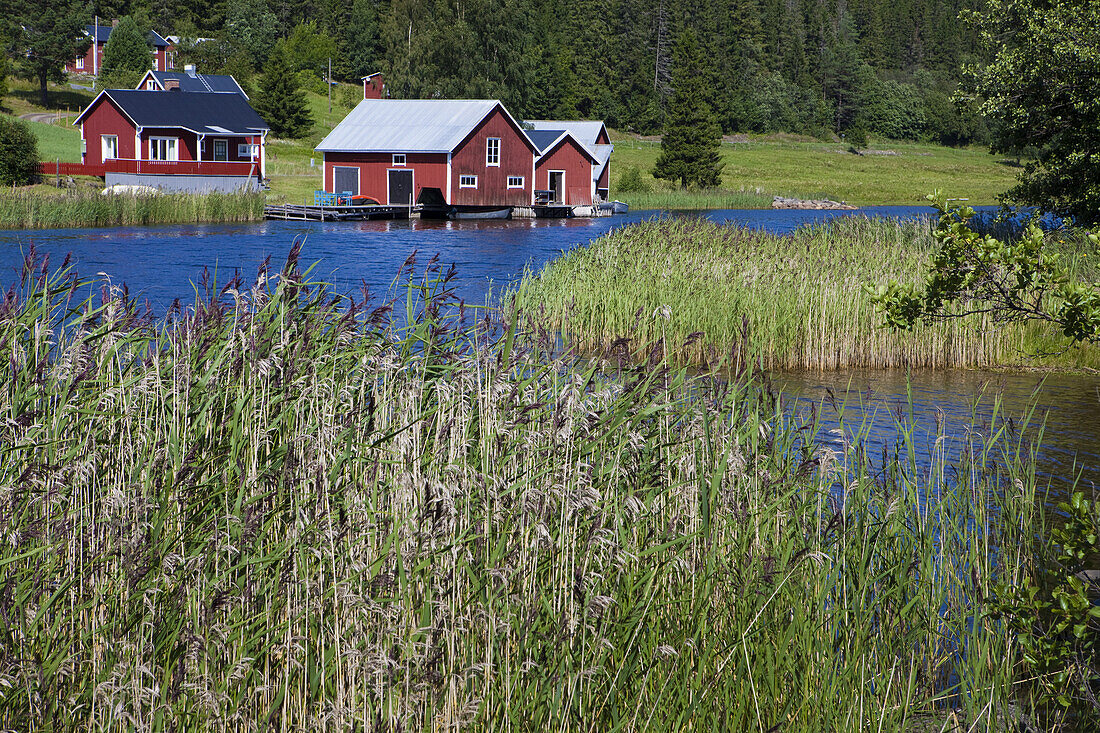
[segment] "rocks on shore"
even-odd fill
[[[807,200],[774,196],[772,204],[772,209],[793,209],[816,210],[855,210],[857,207],[844,202],[839,202],[826,199],[818,200]]]

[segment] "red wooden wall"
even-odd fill
[[[82,122],[82,133],[87,146],[82,162],[90,164],[102,163],[102,152],[101,135],[118,135],[119,158],[135,158],[135,135],[136,129],[108,97],[104,96],[93,111]]]
[[[609,194],[610,162],[609,160],[602,170],[596,186],[598,192],[606,198]]]
[[[101,40],[98,46],[93,42],[89,47],[84,56],[84,69],[78,69],[75,59],[64,66],[67,73],[71,73],[91,75],[102,70],[102,64],[105,42]],[[174,47],[156,47],[152,49],[152,70],[163,71],[170,70],[169,63],[169,57],[173,55]],[[98,58],[93,66],[93,54],[98,54]]]
[[[536,162],[536,188],[544,190],[549,188],[549,171],[565,171],[565,204],[574,205],[587,205],[592,203],[592,193],[593,165],[591,160],[571,137],[567,137]]]
[[[179,139],[177,144],[178,160],[183,161],[197,160],[197,135],[189,131],[172,128],[143,128],[141,138],[141,159],[149,159],[149,137],[175,137]]]
[[[380,74],[377,74],[363,79],[364,95],[364,99],[382,99],[384,94],[384,77]]]
[[[68,63],[65,68],[66,72],[91,75],[96,71],[102,67],[102,58],[105,45],[102,41],[97,46],[94,42],[90,45],[84,56],[84,69],[77,69],[76,61],[74,60]],[[93,54],[98,54],[97,66],[93,66]]]
[[[484,206],[505,205],[530,205],[533,200],[533,183],[532,178],[534,154],[524,135],[511,124],[502,108],[498,107],[489,114],[453,152],[451,163],[451,204]],[[491,137],[501,138],[499,166],[486,166],[486,140]],[[479,178],[477,188],[459,188],[460,175],[475,175]],[[511,176],[523,176],[524,188],[507,189],[507,178]]]
[[[327,191],[335,191],[333,167],[340,166],[358,167],[360,171],[359,180],[360,194],[372,197],[384,205],[388,203],[388,170],[413,170],[414,202],[418,199],[423,188],[430,187],[438,188],[445,198],[447,194],[447,154],[408,153],[404,167],[393,165],[391,153],[353,153],[325,152],[324,157],[324,175],[323,188]]]

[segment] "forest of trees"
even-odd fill
[[[611,126],[643,133],[660,133],[671,101],[675,41],[683,29],[692,29],[702,50],[710,107],[723,133],[781,131],[816,135],[850,131],[901,139],[927,139],[949,144],[984,142],[989,134],[979,117],[951,100],[964,63],[980,60],[976,34],[959,20],[959,13],[985,4],[981,0],[564,0],[98,0],[91,9],[103,19],[133,14],[163,34],[217,38],[182,54],[208,72],[227,71],[244,78],[261,69],[280,40],[294,69],[320,79],[331,55],[335,78],[353,82],[366,73],[383,70],[392,97],[498,97],[521,117],[584,117],[605,119]]]

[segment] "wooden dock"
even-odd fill
[[[275,204],[269,204],[264,206],[264,218],[275,220],[306,221],[355,221],[381,219],[407,219],[414,213],[419,213],[420,206],[343,205],[276,204]]]
[[[548,205],[538,204],[531,206],[521,206],[513,207],[512,216],[515,218],[572,218],[574,215],[574,207],[569,205],[553,204]]]

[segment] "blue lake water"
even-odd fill
[[[188,305],[206,266],[224,283],[238,270],[247,282],[268,256],[275,270],[281,265],[296,238],[303,237],[302,264],[317,264],[312,275],[345,291],[357,290],[363,280],[376,295],[386,294],[404,260],[415,251],[421,264],[437,253],[443,263],[457,265],[457,294],[471,304],[479,304],[522,275],[525,267],[538,268],[563,251],[584,245],[615,227],[658,216],[660,212],[645,211],[597,219],[442,222],[422,220],[318,223],[268,222],[246,224],[0,231],[0,284],[5,288],[17,278],[23,254],[32,244],[58,265],[67,254],[83,277],[102,273],[163,313],[175,298]],[[977,412],[979,421],[991,413],[991,394],[999,393],[1009,414],[1023,412],[1040,382],[1044,385],[1039,400],[1047,425],[1039,471],[1061,485],[1078,472],[1086,485],[1100,485],[1100,376],[1084,375],[1003,374],[956,370],[915,372],[850,370],[776,375],[777,384],[796,397],[799,410],[828,396],[826,389],[849,403],[848,420],[872,416],[868,444],[872,454],[891,444],[896,433],[891,415],[905,399],[908,379],[914,398],[914,415],[929,465],[939,424],[955,435],[962,435],[971,417],[971,403],[983,390],[986,395]],[[870,207],[856,211],[722,210],[686,214],[783,233],[840,216],[857,215],[900,217],[932,216],[928,207]],[[826,422],[833,426],[835,420],[825,411]]]
[[[320,223],[275,221],[239,224],[0,231],[0,285],[12,282],[22,261],[21,253],[33,243],[40,252],[48,252],[55,264],[71,253],[77,272],[86,277],[105,272],[115,283],[125,282],[133,293],[148,301],[161,314],[176,297],[187,305],[205,266],[217,270],[220,283],[239,270],[247,282],[268,255],[277,270],[297,236],[305,238],[301,262],[316,265],[313,275],[349,292],[364,279],[374,294],[385,294],[406,257],[416,251],[421,262],[438,253],[442,262],[457,265],[459,295],[472,304],[483,303],[489,292],[522,275],[525,265],[537,268],[561,252],[584,244],[616,227],[657,216],[661,212],[641,211],[622,216],[586,219],[487,221],[448,221],[416,220]],[[807,224],[852,214],[914,217],[932,215],[929,207],[869,207],[858,212],[778,210],[715,210],[692,215],[785,233]]]

